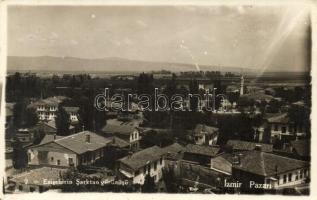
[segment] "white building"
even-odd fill
[[[93,164],[95,161],[104,156],[104,149],[107,145],[111,143],[112,141],[96,134],[92,132],[87,131],[83,131],[78,133],[61,138],[57,137],[49,141],[40,143],[41,144],[29,147],[28,152],[28,165],[53,166],[61,166],[66,167],[73,166],[86,165]]]
[[[130,180],[134,184],[139,184],[143,185],[146,176],[148,175],[154,178],[154,181],[157,182],[162,178],[162,170],[165,165],[164,158],[163,159],[164,153],[161,148],[157,146],[152,147],[148,148],[123,158],[119,160],[118,172],[126,179]]]

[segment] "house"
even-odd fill
[[[302,139],[300,140],[295,140],[291,141],[288,143],[284,143],[283,148],[278,150],[276,149],[275,148],[275,153],[281,155],[297,159],[301,160],[310,161],[310,156],[311,150],[310,146],[311,142],[309,139]]]
[[[210,164],[210,169],[211,169],[218,172],[226,175],[231,176],[232,172],[232,164],[235,160],[235,159],[234,155],[228,153],[224,153],[212,158],[211,157]]]
[[[264,152],[272,152],[273,150],[273,146],[272,144],[258,143],[245,141],[235,140],[228,140],[227,143],[228,146],[232,147],[233,152],[248,151],[256,150],[256,149],[260,150]]]
[[[139,148],[140,134],[140,129],[138,128],[138,124],[133,121],[121,121],[117,119],[109,119],[111,120],[107,120],[106,126],[102,127],[102,132],[107,136],[115,136],[124,140],[130,144],[130,148],[133,150],[137,150]]]
[[[178,160],[181,160],[183,157],[183,152],[185,151],[185,147],[177,143],[174,143],[170,145],[163,148],[162,147],[162,152],[164,152],[165,165],[167,166],[170,165],[176,165]]]
[[[15,135],[18,140],[23,144],[28,144],[33,142],[34,135],[33,134],[28,128],[21,128],[17,130],[16,135]]]
[[[197,124],[192,134],[193,134],[195,144],[200,145],[204,145],[202,144],[209,145],[215,145],[217,142],[218,135],[219,133],[218,128],[213,127],[205,125],[206,124]]]
[[[303,127],[299,125],[295,126],[295,125],[290,119],[287,113],[283,113],[275,115],[266,118],[267,126],[270,128],[271,132],[271,138],[276,138],[280,139],[285,138],[296,138],[296,136],[303,136],[305,135],[305,131]]]
[[[210,164],[210,159],[214,157],[219,154],[220,150],[220,147],[218,146],[207,146],[199,145],[189,144],[185,147],[183,159],[184,160],[188,162],[197,164],[209,166]]]
[[[59,104],[67,98],[63,96],[53,96],[55,97],[50,97],[45,99],[41,99],[37,101],[31,103],[28,107],[35,108],[39,118],[39,120],[51,120],[55,119]]]
[[[78,123],[79,119],[78,120],[79,112],[79,107],[67,107],[65,106],[63,107],[65,111],[69,114],[71,123],[74,124],[74,123]]]
[[[145,149],[123,158],[118,160],[118,171],[120,175],[127,179],[134,184],[139,184],[143,185],[146,175],[153,177],[155,182],[158,182],[162,177],[162,170],[165,164],[164,161],[164,153],[161,148],[157,146],[154,146],[149,148]]]
[[[310,149],[311,141],[307,139],[301,139],[303,140],[299,140],[291,141],[290,143],[291,151],[294,155],[296,158],[304,160],[310,160]]]
[[[64,137],[55,139],[46,143],[43,142],[38,145],[32,146],[28,148],[28,164],[31,165],[58,166],[67,167],[71,166],[88,165],[93,164],[97,160],[103,157],[105,147],[112,141],[89,131],[84,131]]]
[[[270,153],[259,151],[249,151],[243,153],[245,154],[242,158],[238,159],[238,162],[232,166],[232,178],[238,181],[242,184],[241,188],[243,192],[253,193],[258,191],[252,183],[262,184],[266,184],[264,189],[281,189],[289,187],[304,186],[306,182],[310,175],[309,169],[310,167],[308,162],[303,161],[281,156]],[[263,191],[263,188],[259,189]]]
[[[43,133],[47,134],[55,134],[57,133],[57,129],[56,125],[55,120],[52,120],[48,121],[40,121],[33,129],[33,130],[45,132]],[[70,133],[74,133],[75,131],[75,127],[72,125],[70,125],[69,128]]]
[[[9,181],[9,183],[13,183],[14,185],[13,191],[30,192],[43,192],[47,191],[50,187],[54,186],[54,183],[66,184],[67,180],[62,180],[61,175],[66,172],[66,169],[59,168],[45,167],[40,167],[42,168],[33,169],[13,176]]]

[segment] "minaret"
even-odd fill
[[[241,78],[240,89],[240,96],[244,94],[244,78],[242,74]]]

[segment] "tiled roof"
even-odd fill
[[[164,154],[164,153],[161,148],[157,146],[152,146],[154,147],[151,147],[135,153],[130,156],[127,156],[121,159],[119,161],[128,166],[132,169],[136,170],[146,165],[150,162],[160,159]]]
[[[273,150],[273,146],[272,144],[258,143],[244,141],[236,140],[228,140],[227,145],[232,146],[233,150],[241,150],[248,151],[253,150],[257,147],[260,147],[261,149],[261,151],[268,152],[272,152]]]
[[[309,163],[308,162],[292,159],[293,158],[284,157],[270,153],[263,152],[257,151],[248,151],[250,152],[245,152],[245,156],[244,157],[240,159],[240,164],[238,165],[233,165],[234,168],[242,170],[251,173],[264,176],[271,176],[277,174],[283,173],[289,171],[299,169],[309,165]]]
[[[274,116],[267,118],[268,122],[271,123],[280,123],[285,124],[289,123],[289,118],[287,114],[288,113],[282,113],[282,114],[275,116]]]
[[[232,158],[230,157],[234,157],[232,155],[228,155],[228,157],[226,153],[226,155],[220,155],[216,157],[211,159],[211,165],[210,167],[215,170],[225,172],[223,173],[231,174],[232,172]]]
[[[65,172],[66,172],[67,169],[57,168],[46,167],[42,167],[42,168],[35,169],[15,175],[11,180],[12,181],[17,183],[21,183],[25,184],[27,180],[27,184],[34,185],[44,185],[43,181],[44,179],[52,181],[57,181],[60,179],[61,181],[61,179],[60,175]]]
[[[44,144],[54,141],[54,136],[53,134],[46,134],[42,140],[40,144]],[[60,136],[56,135],[55,137],[57,137],[55,139],[59,139],[63,137],[64,136]]]
[[[197,124],[194,130],[194,134],[202,134],[200,133],[205,132],[207,134],[213,134],[219,130],[218,128],[209,126],[202,124]]]
[[[58,129],[56,128],[56,124],[55,120],[50,120],[46,122],[42,122],[45,124],[50,127],[54,129]],[[71,125],[70,124],[69,129],[73,129],[75,127]]]
[[[217,155],[219,152],[220,148],[217,146],[206,146],[200,145],[188,144],[186,147],[185,152],[196,154],[204,155],[213,157]]]
[[[127,142],[126,141],[114,136],[111,137],[105,138],[111,141],[110,145],[113,146],[121,148],[123,148],[128,146],[131,145]]]
[[[305,139],[301,140],[297,140],[293,141],[290,142],[292,147],[293,147],[293,149],[299,156],[306,157],[310,156],[310,140],[306,140]]]
[[[55,140],[55,142],[79,154],[81,154],[88,151],[93,151],[97,149],[101,148],[105,146],[112,141],[110,141],[110,140],[98,135],[95,133],[88,131],[84,131],[59,139]],[[86,135],[90,135],[90,143],[86,142]]]
[[[129,121],[127,122],[120,121],[116,119],[110,119],[112,120],[107,120],[106,126],[102,128],[102,131],[106,133],[109,133],[113,134],[117,133],[129,135],[131,133],[132,133],[137,126],[135,123]]]
[[[185,150],[185,149],[186,148],[181,145],[177,143],[174,143],[174,144],[167,146],[163,148],[162,149],[163,152],[170,153],[178,153]]]
[[[174,144],[167,146],[163,148],[162,147],[162,151],[166,156],[166,158],[175,159],[179,159],[183,157],[183,152],[185,151],[185,147],[177,143],[174,143]]]
[[[105,138],[102,136],[100,136],[95,133],[88,131],[85,131],[63,137],[59,139],[57,139],[49,143],[37,145],[30,148],[39,148],[43,150],[50,144],[53,143],[57,144],[76,153],[77,154],[81,154],[89,151],[93,151],[101,148],[104,147],[111,142],[109,139]],[[86,135],[90,135],[90,142],[86,142]],[[53,151],[54,151],[54,147],[52,147],[48,150]]]

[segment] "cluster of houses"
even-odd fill
[[[27,150],[28,168],[23,173],[7,173],[7,191],[10,187],[12,191],[37,191],[41,192],[67,184],[67,180],[62,180],[62,174],[69,169],[86,167],[93,170],[96,176],[108,179],[125,181],[132,185],[144,185],[147,175],[153,178],[158,191],[166,191],[166,184],[162,184],[164,177],[164,173],[168,171],[174,174],[175,181],[180,191],[204,191],[237,193],[272,192],[282,192],[286,189],[293,188],[298,194],[309,188],[310,174],[310,140],[305,138],[306,130],[292,122],[286,112],[264,115],[264,123],[257,128],[257,135],[255,141],[228,140],[225,147],[216,144],[219,137],[219,129],[205,124],[197,124],[194,129],[187,131],[191,142],[187,144],[183,144],[176,142],[167,146],[154,146],[143,149],[139,146],[144,133],[152,128],[145,128],[140,126],[143,116],[140,110],[124,113],[116,113],[114,118],[108,119],[105,126],[97,133],[85,130],[79,132],[73,127],[78,121],[79,107],[63,107],[71,119],[70,136],[58,136],[55,121],[56,113],[60,104],[66,97],[58,96],[32,102],[29,106],[35,108],[40,121],[35,128],[46,134],[39,144],[31,145],[34,138],[30,129],[18,129],[16,136],[24,145]],[[12,120],[13,104],[7,104],[6,113],[6,129],[9,129]],[[272,143],[274,139],[292,138],[279,149],[274,149]],[[242,76],[239,90],[241,96],[244,95],[244,80]],[[200,89],[206,89],[206,85],[200,85]],[[109,173],[99,173],[112,171]]]

